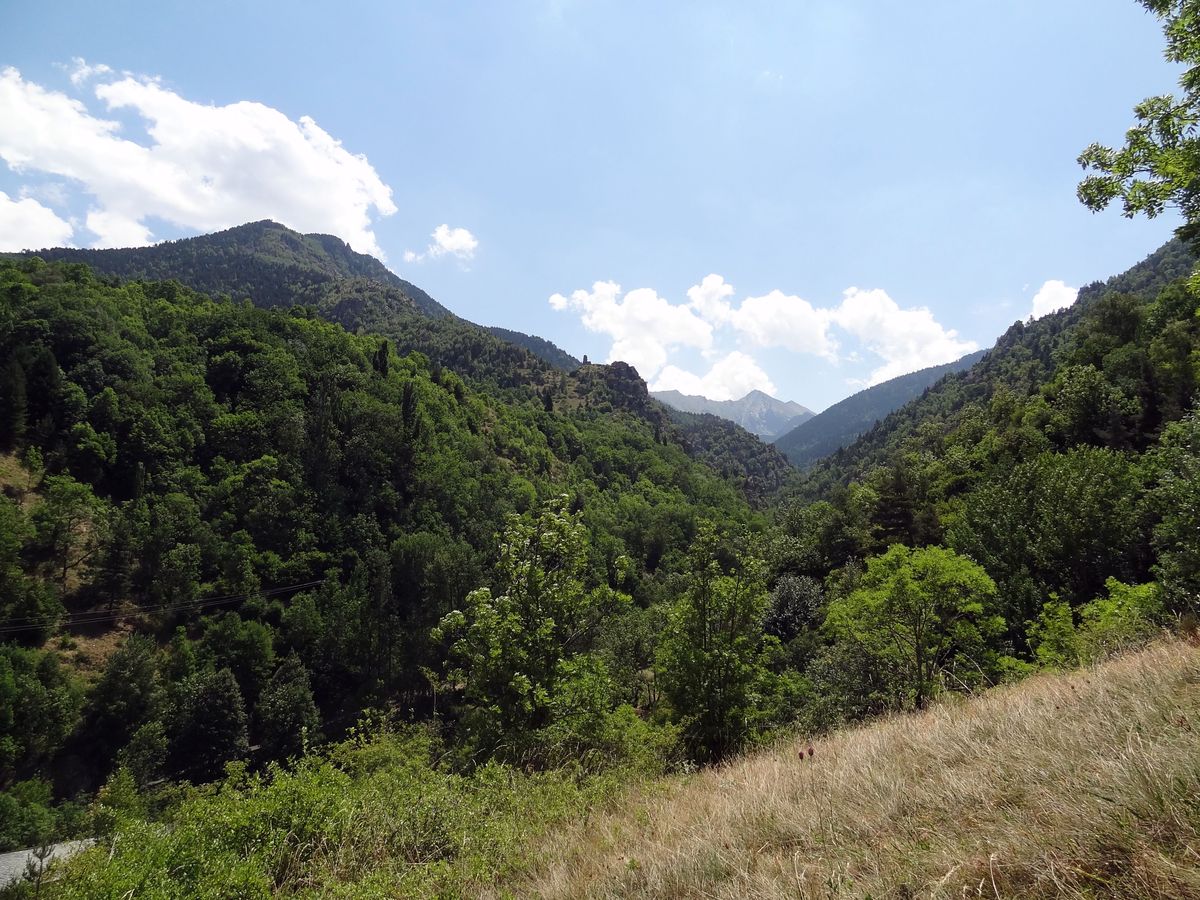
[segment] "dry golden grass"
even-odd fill
[[[57,654],[61,664],[71,669],[91,685],[100,678],[109,659],[134,630],[130,624],[118,622],[113,628],[93,635],[83,634],[68,634],[63,637],[51,638],[42,648]]]
[[[1200,897],[1200,649],[1172,640],[1090,670],[1031,679],[984,695],[840,732],[816,743],[814,757],[801,759],[802,740],[676,782],[665,791],[639,793],[544,848],[545,865],[526,882],[507,887],[520,896],[583,897],[823,898],[828,897]]]
[[[35,489],[37,486],[37,478],[24,467],[18,457],[12,453],[0,453],[0,490],[6,493],[11,497],[28,513],[36,501]]]

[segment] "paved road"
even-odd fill
[[[0,854],[0,888],[22,877],[25,871],[27,861],[33,857],[33,849]],[[60,843],[53,846],[50,859],[64,859],[91,845],[93,841],[89,839]]]

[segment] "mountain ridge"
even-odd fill
[[[651,391],[651,396],[676,410],[696,414],[710,414],[736,423],[766,442],[814,415],[813,411],[794,401],[783,401],[757,389],[736,400],[714,400],[698,395],[689,395],[675,390]]]
[[[429,319],[460,323],[527,351],[555,368],[569,371],[574,358],[543,338],[507,329],[485,328],[456,315],[418,286],[398,276],[375,257],[355,251],[345,242],[332,234],[303,234],[266,218],[212,233],[160,242],[149,246],[116,249],[46,248],[11,256],[38,256],[46,260],[83,263],[101,273],[129,280],[178,280],[199,291],[213,295],[226,294],[236,300],[247,299],[264,308],[311,304],[350,329],[370,326],[371,319],[378,319],[378,309],[373,316],[353,295],[366,295],[393,315],[407,308]]]
[[[913,400],[899,406],[839,450],[813,462],[805,471],[803,496],[814,498],[835,484],[848,484],[887,462],[893,450],[914,440],[922,422],[936,423],[938,432],[949,433],[970,408],[981,409],[999,392],[1021,397],[1038,392],[1053,376],[1064,347],[1071,345],[1073,333],[1088,319],[1102,324],[1106,316],[1120,318],[1121,312],[1106,313],[1097,309],[1123,296],[1145,304],[1170,285],[1190,276],[1198,257],[1185,243],[1175,237],[1118,275],[1084,285],[1073,305],[1033,321],[1016,321],[973,367],[946,374]]]
[[[426,316],[445,317],[454,315],[420,288],[396,275],[375,257],[357,252],[338,237],[327,234],[302,234],[267,218],[211,233],[166,241],[144,247],[97,249],[58,247],[26,252],[22,256],[39,256],[48,261],[84,262],[95,270],[127,279],[154,280],[173,277],[204,293],[227,293],[234,299],[251,299],[260,306],[292,305],[298,296],[307,301],[319,299],[322,288],[339,279],[361,278],[399,289]],[[256,265],[254,269],[237,266],[237,256],[253,255]],[[223,264],[211,251],[215,249],[238,254]]]
[[[140,247],[113,249],[50,248],[9,255],[86,264],[97,272],[129,280],[177,280],[200,292],[250,301],[263,308],[306,305],[351,330],[375,330],[407,347],[425,352],[436,362],[455,365],[468,377],[487,376],[501,387],[512,387],[508,379],[484,371],[490,358],[500,358],[511,368],[527,372],[536,367],[521,357],[525,352],[556,369],[568,371],[579,366],[573,357],[543,338],[506,329],[485,328],[456,315],[421,288],[395,274],[375,257],[357,252],[335,235],[302,234],[267,218],[211,233]],[[430,344],[448,343],[452,350],[446,358]]]
[[[135,281],[173,280],[212,296],[225,295],[266,309],[291,307],[299,314],[314,314],[359,334],[378,334],[403,355],[415,351],[424,355],[437,369],[444,367],[485,389],[499,400],[540,404],[550,409],[622,410],[645,421],[662,440],[675,443],[760,505],[793,473],[789,464],[773,450],[767,452],[750,432],[736,433],[715,420],[680,423],[671,418],[667,407],[650,397],[645,383],[631,366],[587,366],[547,340],[496,326],[484,327],[455,315],[416,286],[396,276],[375,258],[357,253],[336,236],[302,235],[272,221],[264,220],[214,233],[143,247],[112,250],[49,249],[10,256],[87,265],[99,274]]]
[[[987,350],[979,350],[954,361],[903,375],[865,389],[838,402],[776,437],[773,443],[794,465],[803,468],[847,445],[889,413],[914,399],[947,374],[967,369],[986,356]]]

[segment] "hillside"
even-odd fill
[[[701,396],[685,394],[672,390],[651,392],[653,397],[674,409],[688,413],[713,415],[733,422],[765,441],[770,441],[813,416],[813,412],[795,401],[782,401],[755,389],[738,400],[717,401]]]
[[[752,504],[762,505],[774,500],[794,479],[796,471],[778,450],[735,423],[717,415],[691,413],[668,407],[666,413],[682,434],[685,448],[693,457],[703,462],[728,480],[739,485]]]
[[[29,253],[47,260],[84,263],[97,272],[127,280],[177,280],[193,289],[212,295],[223,294],[267,308],[306,305],[349,329],[370,331],[388,336],[404,353],[416,349],[465,376],[503,387],[513,387],[525,380],[539,386],[548,367],[569,368],[570,357],[545,340],[501,329],[498,334],[457,317],[414,284],[398,277],[372,256],[355,252],[336,236],[320,234],[303,235],[267,219],[205,235],[134,248],[103,250],[52,248]]]
[[[302,235],[268,219],[201,236],[161,242],[147,247],[100,250],[69,248],[47,248],[35,253],[48,261],[83,262],[97,271],[129,280],[178,280],[196,290],[211,294],[226,293],[235,299],[250,299],[261,307],[288,306],[298,303],[318,304],[339,280],[360,279],[398,289],[425,316],[448,317],[452,313],[412,284],[395,275],[374,257],[356,252],[338,238],[324,234]]]
[[[1200,895],[1200,775],[1194,754],[1200,711],[1200,654],[1195,645],[1175,640],[1089,670],[1040,677],[970,699],[808,741],[791,741],[699,775],[643,791],[544,846],[549,864],[515,893],[543,897],[857,898],[862,897],[1192,897]]]
[[[373,257],[355,253],[337,239],[326,235],[302,235],[267,220],[220,232],[146,247],[104,251],[62,248],[37,252],[37,257],[86,264],[98,272],[122,279],[173,279],[204,293],[248,299],[261,308],[300,306],[353,332],[383,336],[397,353],[421,352],[437,370],[449,369],[498,402],[533,404],[550,408],[621,408],[644,419],[659,440],[680,446],[699,461],[726,473],[729,482],[761,506],[781,484],[777,461],[764,454],[749,434],[729,435],[724,427],[692,426],[688,438],[674,428],[661,405],[649,399],[644,381],[618,372],[598,378],[596,368],[580,374],[581,363],[547,340],[497,327],[483,328],[451,314],[417,287],[396,277]],[[751,451],[731,463],[728,450],[733,444]],[[603,398],[594,394],[601,383],[606,385]]]
[[[556,368],[566,372],[571,372],[579,368],[581,362],[548,340],[497,326],[489,326],[487,330],[497,337],[525,348]]]
[[[139,784],[213,780],[235,759],[261,766],[297,752],[304,735],[338,737],[369,707],[420,722],[448,701],[428,674],[453,670],[458,644],[434,631],[481,590],[499,592],[535,564],[554,571],[553,602],[576,604],[558,612],[539,639],[571,628],[569,648],[552,643],[536,701],[514,697],[508,718],[484,731],[477,718],[458,729],[464,754],[493,752],[541,732],[543,755],[559,754],[570,733],[546,732],[561,660],[588,666],[593,712],[623,722],[643,688],[637,674],[653,662],[652,625],[672,582],[686,572],[689,545],[704,520],[761,530],[764,523],[735,488],[683,452],[664,413],[629,366],[585,366],[555,403],[505,401],[414,353],[402,356],[378,336],[353,334],[302,309],[279,310],[209,298],[172,282],[113,283],[76,263],[0,260],[0,291],[13,302],[0,334],[0,743],[0,849],[33,844],[46,829],[79,825],[64,798],[95,792],[119,766],[136,772]],[[519,564],[507,558],[504,533],[536,524],[558,541]],[[135,762],[125,751],[144,738],[158,749]],[[516,674],[530,678],[528,654]],[[520,647],[510,634],[498,646]]]
[[[1124,306],[1145,309],[1165,287],[1190,275],[1197,256],[1175,238],[1123,273],[1083,286],[1074,305],[1030,323],[1018,322],[1011,326],[979,363],[962,372],[951,373],[923,395],[896,410],[840,452],[816,463],[809,471],[807,497],[817,497],[836,483],[846,484],[895,458],[899,450],[922,433],[927,437],[948,435],[977,415],[987,417],[1000,411],[989,407],[993,397],[1033,398],[1051,383],[1060,367],[1065,368],[1074,338],[1085,323],[1112,333],[1095,347],[1101,355],[1077,361],[1101,369],[1104,355],[1134,340],[1139,313],[1120,309],[1121,303],[1102,308],[1108,298],[1125,295],[1132,300]],[[1159,411],[1143,408],[1142,416],[1124,426],[1145,437],[1157,432]],[[1191,404],[1190,381],[1180,382],[1164,373],[1163,384],[1172,384],[1182,398],[1174,403],[1174,415]],[[1128,370],[1118,378],[1135,379],[1129,360],[1119,360],[1119,352],[1111,362]],[[1185,357],[1190,338],[1182,333],[1176,338]],[[1157,334],[1142,334],[1143,354]],[[1188,312],[1183,309],[1180,327],[1188,331]],[[1149,322],[1150,327],[1160,327],[1166,322]],[[1177,375],[1186,375],[1187,365]]]
[[[967,369],[983,358],[987,351],[978,351],[954,362],[928,368],[892,379],[859,392],[806,419],[774,440],[774,444],[794,465],[803,468],[845,446],[891,412],[918,397],[945,375]]]
[[[69,19],[25,3],[15,61],[0,73],[0,518],[0,900],[512,898],[1200,900],[1200,0],[1126,0],[1127,9],[997,10],[761,11],[570,4],[444,12],[438,3],[291,17],[272,42],[253,3],[219,10],[73,5]],[[720,403],[647,385],[702,388],[781,384],[864,357],[945,359],[957,313],[1040,272],[1070,279],[1087,259],[1107,278],[1077,290],[1050,279],[990,349],[877,385],[817,415],[757,390]],[[1131,51],[1156,19],[1182,91],[1138,103],[1123,147],[1093,143],[1074,156],[1083,207],[1167,220],[1123,236],[1118,215],[1070,229],[1061,151],[1023,131],[1031,108],[1089,115],[1123,73],[1146,70]],[[597,365],[537,336],[468,321],[401,274],[486,296],[489,315],[526,328],[546,317],[611,348]],[[800,78],[805,45],[855,60],[852,78]],[[28,248],[58,242],[110,247],[256,218],[213,234],[124,249]],[[183,36],[165,53],[145,55],[146,36]],[[1173,223],[1176,238],[1130,266]],[[1077,78],[1102,57],[1109,78]],[[869,284],[929,298],[921,307]],[[1013,79],[1013,58],[1042,64]]]
[[[135,895],[150,884],[163,896],[478,896],[652,898],[1062,897],[1183,898],[1200,894],[1200,776],[1195,761],[1196,724],[1200,719],[1200,654],[1195,645],[1173,639],[1093,668],[1044,676],[810,740],[793,738],[700,773],[615,782],[492,766],[470,779],[437,768],[428,737],[383,732],[362,736],[265,778],[230,777],[220,792],[198,793],[185,799],[165,829],[124,811],[110,839],[68,863],[50,896],[64,898]],[[103,811],[114,817],[122,800],[113,793]]]

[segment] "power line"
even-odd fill
[[[134,611],[109,613],[87,612],[69,617],[65,622],[59,617],[44,616],[40,621],[33,621],[38,617],[18,617],[7,620],[0,620],[0,635],[36,630],[55,625],[67,628],[133,617],[160,612],[193,612],[255,597],[268,597],[325,584],[324,578],[311,581],[275,587],[266,590],[203,598],[179,604],[168,603],[149,607],[140,607]]]
[[[189,612],[259,596],[266,597],[323,584],[323,579],[277,587],[261,591],[204,598],[179,604],[168,603],[149,607],[142,607],[130,612],[101,613],[97,612],[82,613],[72,617],[62,624],[66,627],[83,625],[158,612],[171,611]],[[18,620],[8,620],[0,623],[0,634],[39,629],[51,625],[57,624],[62,620],[56,617],[45,617],[40,621],[23,624],[12,624]]]
[[[46,621],[49,617],[42,615],[32,615],[30,616],[13,617],[9,619],[0,621],[0,626],[4,626],[31,622],[38,623]],[[230,599],[239,599],[253,595],[251,594],[229,594],[225,595],[217,595],[207,598],[201,598],[197,600],[189,601],[182,605],[194,605],[200,603],[214,602]],[[96,611],[78,614],[82,617],[111,615],[113,614]],[[143,607],[142,610],[147,611],[162,607]],[[288,589],[284,588],[268,589],[273,591]],[[167,607],[172,604],[162,604]]]

